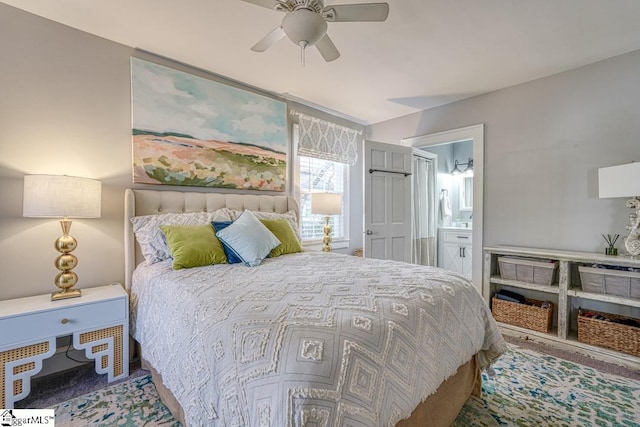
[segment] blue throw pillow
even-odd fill
[[[257,219],[249,210],[245,210],[233,223],[222,230],[217,232],[216,235],[223,244],[225,244],[247,265],[251,267],[259,265],[266,256],[276,247],[281,243],[268,228]]]
[[[224,251],[227,257],[227,262],[230,264],[243,262],[235,253],[226,243],[222,242]],[[216,233],[226,228],[231,225],[234,221],[215,221],[211,223]]]

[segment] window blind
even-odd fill
[[[289,113],[299,118],[299,135],[298,156],[313,157],[351,165],[357,163],[357,138],[362,132],[356,130],[300,113],[294,110]]]

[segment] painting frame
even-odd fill
[[[287,104],[275,98],[138,58],[131,57],[132,132],[132,176],[133,183],[283,192],[287,190],[287,163],[288,159]]]

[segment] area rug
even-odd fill
[[[510,345],[510,350],[499,359],[487,372],[483,372],[483,390],[481,398],[470,398],[454,423],[455,427],[487,426],[640,426],[640,381],[600,372],[594,369],[548,355]],[[160,400],[150,377],[146,375],[72,399],[54,406],[57,424],[67,426],[180,426]]]
[[[601,372],[591,368],[548,355],[510,345],[510,351],[504,354],[488,371],[483,373],[482,397],[469,399],[453,425],[457,427],[483,426],[640,426],[640,381]]]

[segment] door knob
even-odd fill
[[[373,234],[372,230],[366,230],[366,235],[371,235]]]

